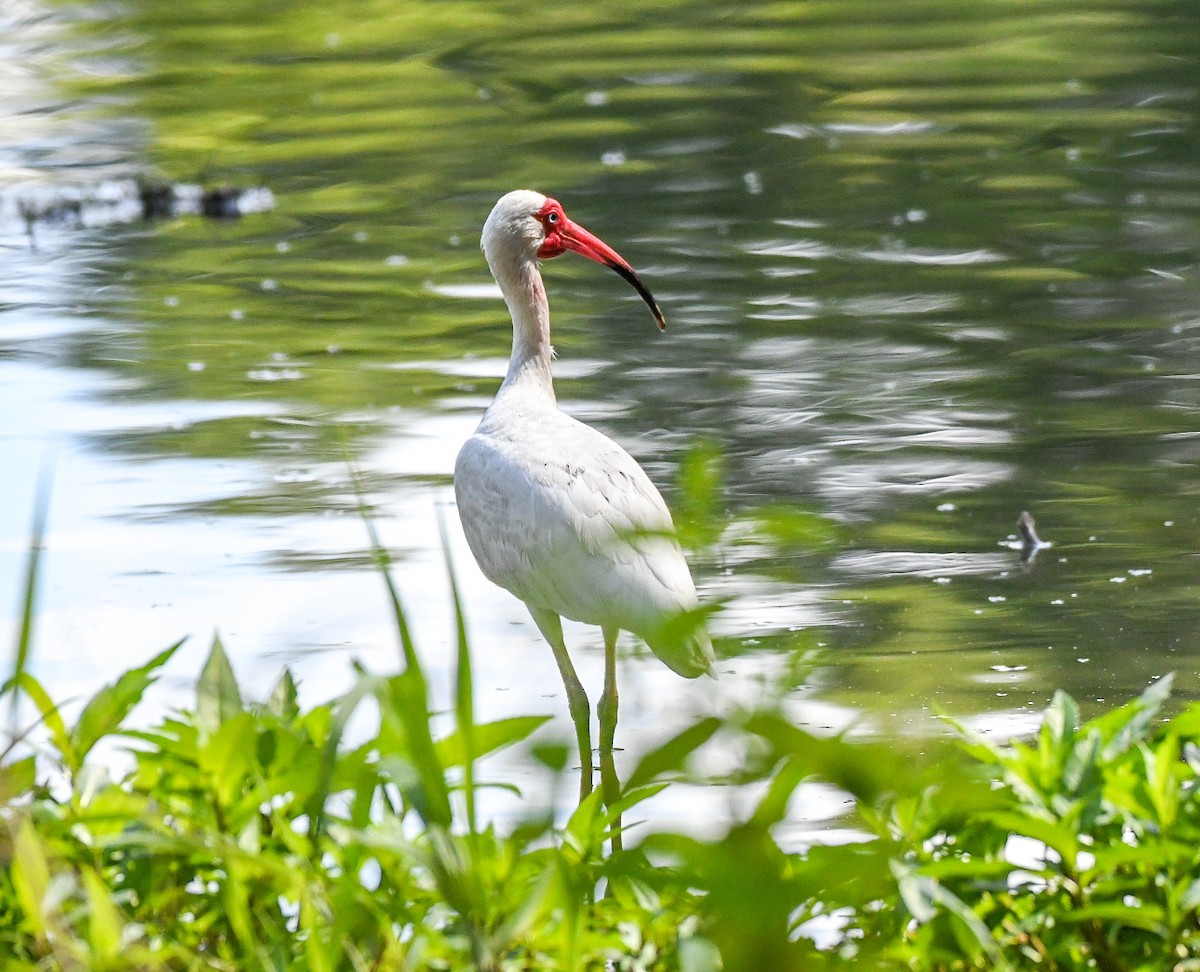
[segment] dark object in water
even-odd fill
[[[154,178],[138,179],[138,192],[142,210],[143,219],[148,220],[172,218],[175,214],[177,209],[174,185],[167,180]]]
[[[176,182],[159,177],[143,174],[128,178],[108,179],[90,183],[25,183],[11,187],[0,185],[0,236],[20,232],[35,246],[43,230],[88,229],[197,214],[213,219],[225,220],[272,209],[275,201],[271,190],[261,187],[210,186]]]
[[[1039,550],[1051,545],[1041,540],[1037,534],[1034,519],[1028,511],[1023,511],[1018,518],[1018,530],[1020,538],[1021,561],[1024,566],[1031,566],[1035,559]]]
[[[244,190],[228,185],[206,189],[202,194],[200,200],[200,212],[209,218],[222,219],[238,218],[243,214],[240,205]]]

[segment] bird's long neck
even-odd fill
[[[537,260],[528,259],[492,269],[500,286],[513,320],[513,347],[508,370],[501,391],[517,387],[531,389],[554,399],[551,368],[550,322],[548,301]]]

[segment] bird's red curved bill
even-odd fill
[[[629,263],[614,250],[588,230],[564,217],[561,222],[558,231],[562,246],[603,265],[610,267],[630,283],[645,302],[654,316],[661,331],[666,329],[665,318],[656,300]]]

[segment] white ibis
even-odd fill
[[[666,503],[637,462],[617,443],[559,410],[552,382],[549,306],[538,262],[571,250],[613,269],[635,287],[664,330],[663,312],[630,265],[606,244],[566,216],[558,201],[532,191],[513,191],[498,200],[483,228],[481,246],[513,318],[513,349],[506,377],[476,430],[460,450],[455,467],[455,494],[465,537],[484,575],[522,600],[553,651],[565,688],[581,757],[581,798],[591,792],[593,774],[589,703],[564,644],[561,617],[602,627],[605,650],[605,680],[598,707],[602,780],[606,803],[612,804],[619,790],[611,754],[617,716],[616,643],[619,630],[634,632],[671,669],[689,679],[710,671],[714,658],[689,569],[680,548]]]

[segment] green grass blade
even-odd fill
[[[30,541],[23,587],[21,618],[17,634],[12,675],[8,684],[14,689],[10,709],[10,736],[16,738],[18,726],[18,696],[15,687],[21,683],[22,677],[28,668],[36,603],[39,571],[52,488],[54,461],[53,454],[48,454],[43,460],[39,474]],[[4,690],[0,689],[0,697]]]
[[[381,541],[364,494],[361,475],[348,456],[346,460],[359,512],[367,533],[372,559],[379,571],[385,585],[396,626],[406,671],[413,672],[423,683],[423,676],[401,599],[390,572],[392,561],[390,554]]]
[[[474,768],[477,755],[475,740],[475,722],[473,700],[473,678],[469,646],[465,626],[464,613],[451,557],[443,512],[439,509],[439,531],[445,559],[455,618],[457,647],[455,691],[455,706],[457,729],[463,748],[463,789],[469,833],[473,835],[477,833],[477,827]]]

